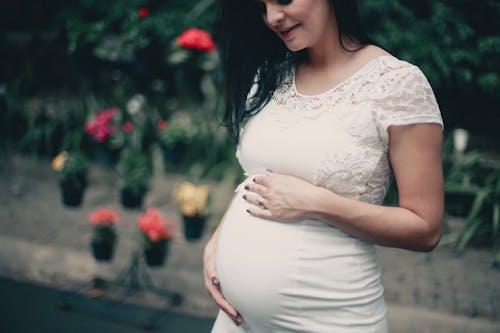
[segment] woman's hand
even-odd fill
[[[215,259],[216,249],[216,243],[214,239],[211,239],[207,244],[204,251],[204,270],[203,268],[205,287],[218,306],[234,321],[237,326],[239,326],[244,322],[242,317],[233,305],[230,304],[224,297],[222,293],[219,279],[218,275],[216,271],[216,263]]]
[[[275,173],[268,170],[265,175],[259,176],[255,176],[252,183],[247,184],[245,187],[246,192],[243,196],[244,199],[255,206],[247,210],[248,213],[254,216],[267,219],[281,221],[297,221],[312,217],[312,212],[308,210],[309,204],[318,194],[318,187],[297,177],[283,174]]]

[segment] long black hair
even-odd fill
[[[258,112],[269,102],[276,88],[280,85],[288,68],[304,57],[306,51],[291,52],[277,35],[267,28],[263,20],[255,0],[218,0],[215,24],[215,37],[221,68],[222,87],[225,100],[225,110],[223,121],[234,143],[238,143],[240,127],[245,118]],[[344,39],[345,37],[361,47],[373,43],[363,29],[355,0],[329,0],[337,21],[340,45],[347,51],[355,51],[345,48]],[[246,99],[254,83],[257,83],[257,90],[251,99]]]

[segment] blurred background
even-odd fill
[[[0,248],[0,290],[9,293],[0,304],[0,332],[65,331],[71,321],[90,321],[97,331],[159,329],[183,332],[208,332],[217,310],[204,290],[201,272],[203,245],[217,224],[242,174],[234,156],[235,149],[220,124],[221,106],[217,84],[218,62],[211,34],[215,8],[215,0],[120,0],[107,2],[95,0],[4,0],[0,2]],[[375,41],[401,59],[419,66],[428,78],[436,94],[445,123],[445,143],[443,152],[446,198],[445,232],[439,247],[433,253],[416,253],[380,248],[378,252],[390,311],[391,332],[500,332],[500,140],[500,91],[500,2],[493,0],[476,1],[456,0],[364,0],[358,2],[367,32]],[[385,204],[397,204],[397,191],[392,187]],[[27,307],[40,314],[39,308],[52,309],[45,315],[25,315]]]

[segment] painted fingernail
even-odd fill
[[[249,186],[247,185],[245,185],[244,188],[245,190],[249,190]]]
[[[251,213],[249,209],[246,210],[246,211],[249,215]]]
[[[256,183],[256,179],[254,178],[251,180]]]
[[[218,283],[218,279],[216,277],[212,277],[211,280],[211,281],[213,285],[217,285]]]
[[[247,196],[246,195],[241,196],[244,197],[242,198],[246,200],[247,198]]]

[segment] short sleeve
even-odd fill
[[[378,95],[374,98],[375,110],[375,117],[381,138],[386,144],[388,141],[388,127],[395,125],[405,125],[423,123],[435,123],[440,124],[443,128],[443,122],[437,101],[433,91],[426,77],[419,68],[408,63],[407,65],[384,74],[381,79],[383,88]]]

